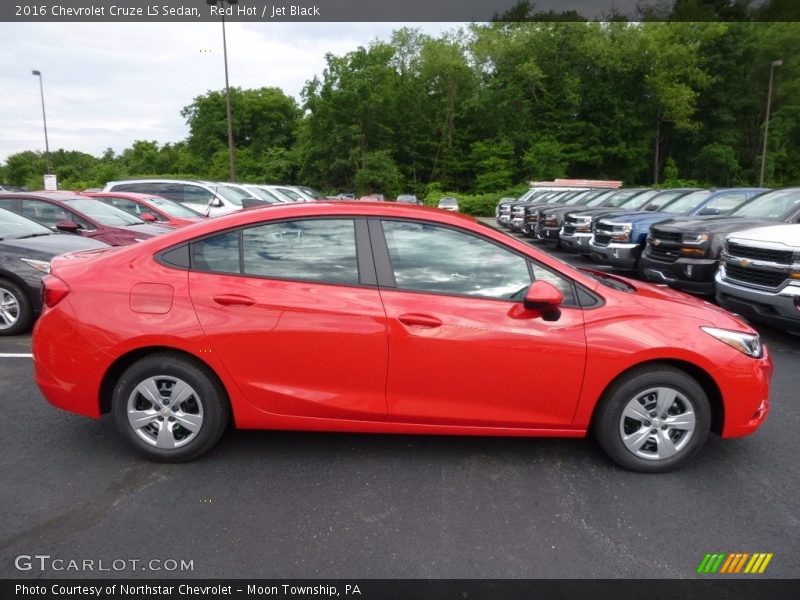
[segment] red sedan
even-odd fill
[[[347,203],[304,203],[239,212],[127,248],[73,254],[54,260],[44,282],[44,312],[34,331],[35,380],[52,405],[93,418],[110,411],[122,436],[142,454],[157,461],[185,461],[199,456],[215,445],[230,419],[240,428],[423,434],[584,437],[591,428],[610,457],[625,468],[654,472],[678,467],[699,451],[711,429],[726,438],[752,434],[766,418],[772,362],[757,333],[735,315],[675,291],[604,274],[577,270],[527,245],[455,213],[411,206]]]
[[[106,204],[113,206],[147,222],[155,222],[175,227],[181,227],[205,220],[205,216],[172,200],[148,194],[125,192],[84,192],[84,195],[97,199]]]

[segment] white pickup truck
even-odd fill
[[[756,228],[729,234],[724,241],[719,268],[715,278],[715,294],[719,304],[749,319],[765,323],[800,334],[800,223]]]

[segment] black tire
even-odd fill
[[[9,323],[9,321],[6,317],[0,316],[0,336],[15,335],[29,330],[34,320],[33,308],[30,299],[23,289],[16,283],[8,279],[0,279],[0,306],[4,305],[4,299],[15,305],[6,309],[13,317],[13,322]]]
[[[230,409],[228,397],[221,385],[203,366],[190,359],[170,353],[160,353],[145,357],[132,365],[124,372],[115,385],[112,398],[112,413],[115,424],[122,435],[137,452],[151,460],[159,462],[182,462],[192,460],[207,452],[216,444],[230,420]],[[129,410],[137,410],[143,424],[135,428],[129,417]],[[164,447],[156,447],[164,433]],[[171,398],[176,391],[180,397]],[[194,432],[186,428],[198,427]],[[157,392],[156,402],[151,401]]]
[[[707,396],[697,381],[681,370],[667,365],[654,365],[636,369],[624,375],[609,388],[599,403],[593,419],[593,428],[597,441],[609,457],[621,467],[638,472],[656,473],[665,472],[682,466],[700,450],[708,436],[711,420],[711,411]],[[693,423],[693,428],[689,432],[687,423]],[[637,443],[643,444],[636,450]]]

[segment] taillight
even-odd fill
[[[68,284],[59,278],[53,275],[47,275],[43,277],[42,301],[45,306],[52,308],[58,304],[70,292],[70,288]]]

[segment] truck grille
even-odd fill
[[[613,225],[609,223],[602,221],[597,222],[597,223],[595,227],[597,231],[610,232],[614,231],[613,230]]]
[[[749,284],[772,288],[776,288],[782,284],[787,278],[787,273],[774,272],[752,267],[743,267],[727,263],[725,266],[725,273],[727,278],[744,283]]]
[[[653,259],[664,262],[675,262],[679,257],[679,253],[677,249],[673,249],[656,246],[650,244],[647,248],[647,256]]]
[[[666,242],[681,243],[682,241],[682,232],[676,232],[660,230],[655,228],[651,228],[651,234],[653,238],[657,238],[662,241]]]
[[[727,252],[732,256],[764,261],[780,264],[791,265],[793,258],[793,252],[790,250],[786,251],[752,247],[733,242],[727,242]]]
[[[568,224],[564,224],[563,230],[564,234],[569,235],[573,235],[575,232],[575,225]]]
[[[596,232],[594,235],[594,241],[596,245],[601,246],[607,246],[611,240],[611,236],[605,233]]]

